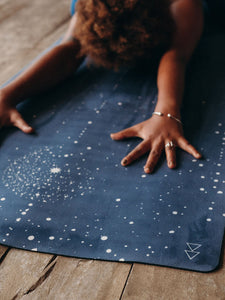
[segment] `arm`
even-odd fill
[[[110,136],[116,140],[137,136],[144,139],[137,147],[122,160],[122,165],[127,166],[150,150],[150,154],[144,167],[145,173],[152,173],[164,149],[166,150],[167,163],[169,168],[176,168],[176,156],[174,147],[165,147],[166,144],[171,141],[177,146],[190,153],[196,158],[200,158],[201,155],[183,136],[182,124],[165,116],[169,113],[179,119],[180,117],[180,108],[182,101],[184,86],[186,67],[191,56],[201,35],[203,24],[202,8],[199,0],[176,0],[171,6],[171,10],[176,26],[176,30],[173,41],[172,46],[162,57],[159,65],[157,81],[158,89],[158,99],[155,110],[164,113],[163,117],[155,115],[148,120],[117,133]]]
[[[202,5],[200,1],[196,0],[180,0],[174,2],[171,6],[172,13],[176,26],[176,31],[171,49],[164,54],[159,65],[157,83],[159,92],[156,110],[170,109],[171,114],[180,114],[180,107],[182,102],[186,68],[199,39],[201,35],[203,27]]]
[[[0,91],[0,126],[10,126],[12,125],[17,127],[26,133],[30,133],[34,130],[24,121],[19,113],[16,109],[17,104],[25,99],[38,93],[53,87],[74,73],[83,60],[80,56],[80,45],[74,36],[74,30],[76,23],[76,17],[74,16],[71,21],[69,28],[61,44],[55,47],[43,56],[12,82],[1,90]]]

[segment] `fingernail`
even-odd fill
[[[145,174],[146,173],[151,173],[151,171],[149,167],[144,167]]]
[[[122,161],[122,165],[126,165],[128,161],[126,160],[128,159],[123,159]]]
[[[201,158],[201,154],[200,153],[196,153],[196,158]]]
[[[170,168],[174,168],[175,167],[174,163],[170,161],[171,162],[168,162],[169,169]]]
[[[25,132],[30,132],[30,133],[34,131],[34,129],[30,126],[25,126],[24,129]]]
[[[111,133],[110,135],[111,139],[114,139],[115,133]]]

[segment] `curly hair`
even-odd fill
[[[98,65],[117,70],[122,66],[134,64],[143,58],[151,59],[158,51],[164,51],[169,47],[175,27],[170,12],[168,0],[78,0],[76,7],[77,16],[76,37],[80,42],[82,47],[82,54],[88,56]]]

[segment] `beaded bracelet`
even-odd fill
[[[170,118],[176,121],[181,124],[182,124],[181,120],[175,117],[168,113],[166,116],[169,118]],[[165,115],[161,112],[153,112],[152,115],[164,116]]]

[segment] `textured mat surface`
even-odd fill
[[[36,251],[86,258],[119,261],[129,261],[169,266],[200,271],[211,271],[218,265],[224,232],[225,216],[224,195],[225,191],[224,160],[225,132],[225,86],[225,33],[219,33],[203,38],[188,71],[186,93],[183,110],[183,121],[185,125],[185,134],[197,148],[203,152],[205,159],[198,161],[182,151],[178,151],[178,170],[169,170],[163,158],[154,175],[145,175],[142,170],[146,157],[126,168],[120,166],[120,160],[140,141],[135,139],[119,142],[111,141],[109,134],[137,123],[149,117],[154,108],[157,96],[155,68],[149,65],[116,73],[99,69],[82,67],[69,81],[44,95],[26,101],[20,108],[23,115],[36,129],[37,135],[26,135],[14,129],[1,131],[0,166],[1,171],[0,194],[0,243],[6,245]]]

